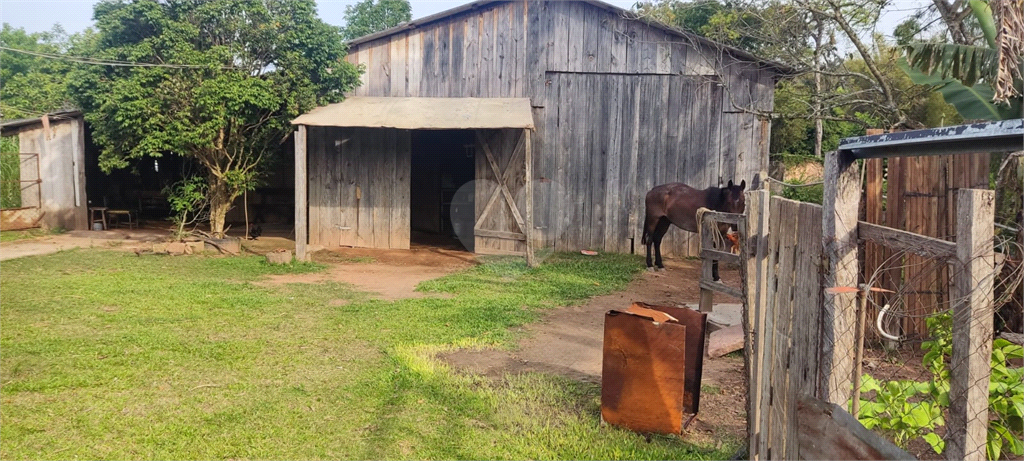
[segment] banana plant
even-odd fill
[[[940,43],[920,43],[905,45],[906,57],[900,59],[900,66],[915,84],[932,86],[966,119],[1002,120],[1022,117],[1022,99],[1019,95],[1009,99],[1007,104],[997,104],[992,101],[995,93],[992,85],[995,81],[999,66],[996,38],[996,26],[991,8],[985,0],[969,0],[970,7],[983,32],[988,47]],[[1013,83],[1019,89],[1022,83],[1019,79]]]

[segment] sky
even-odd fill
[[[22,27],[28,32],[40,32],[50,30],[54,23],[60,23],[68,33],[79,32],[92,25],[92,10],[95,0],[0,0],[0,22],[5,22],[16,28]],[[471,0],[411,0],[413,20],[450,9],[471,2]],[[354,5],[358,0],[317,0],[319,15],[325,22],[339,26],[343,25],[343,18],[346,5]],[[605,2],[628,10],[637,0],[604,0]]]
[[[0,0],[0,22],[5,22],[16,28],[23,28],[28,32],[40,32],[50,30],[55,23],[60,23],[69,34],[79,32],[92,25],[92,9],[97,0]],[[931,1],[927,0],[892,0],[890,6],[877,26],[877,31],[891,38],[892,32],[898,23],[911,11]],[[470,2],[472,0],[410,0],[413,18],[417,19],[456,7]],[[342,26],[345,6],[354,4],[358,0],[317,0],[320,17],[326,22],[338,26]],[[624,9],[630,9],[637,0],[602,0],[608,3]]]

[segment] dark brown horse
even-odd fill
[[[702,207],[717,211],[732,213],[744,213],[745,201],[743,193],[745,186],[745,180],[735,186],[730,179],[726,188],[712,187],[698,190],[681,183],[672,183],[656,186],[646,194],[646,214],[642,237],[642,243],[647,246],[646,261],[648,269],[652,269],[651,249],[653,244],[655,255],[654,265],[659,269],[664,269],[660,248],[661,242],[671,224],[691,232],[698,232],[698,225],[696,215],[697,210]],[[713,266],[713,276],[715,281],[719,280],[717,260]],[[718,229],[724,234],[729,229],[729,224],[721,224]]]

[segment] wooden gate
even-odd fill
[[[530,130],[506,129],[502,130],[477,130],[476,141],[476,221],[474,227],[474,252],[481,254],[506,254],[527,256],[528,264],[533,265],[533,244],[531,240],[533,199],[531,176],[532,167],[531,136]]]

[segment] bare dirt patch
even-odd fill
[[[351,248],[338,248],[312,253],[312,261],[326,264],[330,267],[325,271],[307,274],[289,274],[272,276],[259,284],[276,285],[291,283],[319,283],[331,281],[351,284],[361,291],[374,293],[383,300],[394,300],[406,298],[433,297],[444,296],[436,293],[428,294],[414,291],[418,283],[471,267],[475,262],[474,255],[466,252],[437,248],[424,247],[407,250],[386,250]]]
[[[593,298],[583,305],[560,308],[552,311],[539,322],[524,327],[526,336],[514,351],[492,350],[459,350],[444,354],[439,357],[457,370],[480,374],[497,379],[507,373],[537,372],[550,373],[596,383],[601,380],[604,315],[610,309],[625,309],[634,301],[675,306],[699,302],[699,288],[700,262],[695,260],[669,260],[663,272],[645,272],[623,291]],[[732,354],[724,357],[704,360],[700,412],[683,437],[692,442],[706,444],[729,438],[736,440],[744,438],[746,420],[743,402],[746,388],[742,370],[742,357]],[[738,286],[738,271],[723,268],[721,276],[726,284]],[[716,295],[715,302],[735,303],[740,301],[724,295]]]

